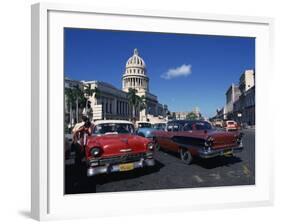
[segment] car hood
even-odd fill
[[[121,154],[130,153],[137,153],[146,152],[147,150],[147,145],[150,141],[147,139],[136,135],[126,134],[107,134],[109,135],[95,136],[90,136],[87,141],[87,148],[90,149],[94,147],[99,147],[103,149],[103,156],[116,156]]]

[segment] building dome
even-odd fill
[[[144,60],[139,56],[138,51],[137,49],[134,49],[134,53],[133,56],[128,59],[126,64],[126,68],[138,67],[140,68],[145,69],[146,66]]]
[[[149,91],[149,80],[147,76],[147,72],[146,67],[144,60],[140,57],[137,49],[134,49],[133,56],[132,56],[128,59],[126,63],[125,72],[123,75],[123,91],[129,92],[127,91],[131,88],[135,89],[139,92]]]

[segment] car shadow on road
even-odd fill
[[[101,174],[94,177],[89,177],[82,175],[84,171],[86,174],[86,169],[82,167],[82,170],[78,170],[73,166],[66,166],[65,173],[65,194],[71,194],[92,193],[96,193],[96,185],[102,185],[107,183],[112,182],[128,179],[132,179],[151,174],[157,172],[159,172],[162,167],[164,167],[164,164],[157,160],[155,160],[155,165],[152,167],[147,167],[125,172],[121,172],[106,174]]]
[[[193,164],[196,165],[200,166],[206,169],[211,169],[219,167],[228,166],[241,162],[242,162],[242,159],[238,157],[234,156],[220,156],[216,157],[207,159],[196,159]]]
[[[193,162],[189,165],[195,165],[203,167],[201,168],[210,169],[216,168],[218,167],[229,166],[236,163],[242,162],[242,159],[238,157],[234,156],[218,156],[216,157],[207,159],[193,158]],[[174,157],[180,160],[179,162],[185,163],[182,161],[181,161],[179,153],[166,150],[162,150],[163,152],[161,153],[165,153]]]

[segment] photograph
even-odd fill
[[[179,33],[169,33],[117,30],[88,29],[64,27],[63,33],[64,53],[64,122],[64,149],[60,149],[64,155],[64,194],[98,193],[153,190],[187,189],[192,188],[255,185],[255,55],[256,39],[253,37],[227,36]]]

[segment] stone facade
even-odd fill
[[[233,110],[234,112],[235,120],[241,124],[248,126],[252,126],[255,125],[255,74],[254,70],[247,70],[240,76],[239,88],[241,92],[239,99],[235,102]]]
[[[241,93],[238,86],[234,84],[232,84],[229,88],[226,93],[226,101],[225,112],[227,115],[227,119],[233,119],[233,107],[234,103],[238,100]]]
[[[221,119],[223,120],[232,119],[238,122],[240,125],[253,126],[255,125],[255,70],[245,70],[243,74],[240,77],[238,85],[232,84],[228,89],[226,93],[226,105],[222,108],[217,110],[217,113],[214,119]]]

